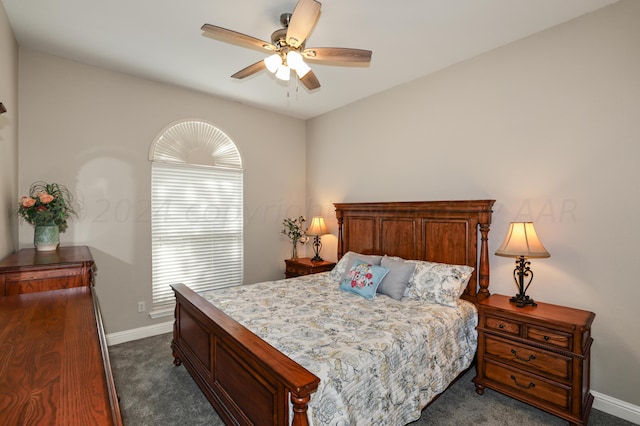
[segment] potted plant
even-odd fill
[[[65,186],[55,183],[48,183],[38,180],[31,185],[28,196],[21,197],[18,212],[20,218],[35,227],[34,234],[34,244],[38,251],[45,251],[56,250],[59,243],[59,233],[67,230],[68,226],[67,219],[77,216],[72,204],[73,196]]]
[[[302,227],[306,220],[302,215],[297,218],[293,219],[289,218],[285,218],[283,222],[284,229],[280,232],[291,240],[292,244],[292,254],[291,259],[297,259],[297,244],[299,243],[303,244],[307,242],[308,238],[306,235],[306,230]]]

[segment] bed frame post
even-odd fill
[[[343,212],[337,209],[336,214],[338,225],[338,240],[337,259],[339,260],[343,257],[344,253],[343,227],[344,223]]]
[[[488,289],[489,285],[490,268],[489,264],[488,241],[488,235],[490,228],[490,224],[486,222],[479,224],[481,236],[481,241],[480,264],[478,276],[479,290],[476,297],[478,302],[483,300],[491,294]]]
[[[308,403],[310,400],[310,394],[302,397],[297,396],[292,393],[290,398],[293,406],[293,418],[291,424],[293,426],[307,426],[309,425],[307,413],[308,409]]]
[[[174,310],[173,334],[173,337],[170,346],[172,350],[172,354],[174,358],[173,362],[176,367],[182,365],[182,361],[180,357],[179,352],[177,348],[177,344],[176,340],[178,335],[178,323],[179,313],[178,311],[179,307],[179,303],[176,303]]]

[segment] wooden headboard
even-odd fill
[[[495,200],[464,200],[456,201],[396,202],[364,203],[335,203],[339,229],[338,242],[338,260],[348,251],[366,254],[397,256],[405,259],[424,260],[443,263],[474,266],[474,272],[464,293],[461,298],[476,303],[489,296],[489,276],[488,235],[491,223],[492,209]]]

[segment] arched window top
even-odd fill
[[[194,120],[186,120],[170,125],[157,135],[151,147],[149,154],[149,160],[156,161],[193,164],[242,169],[242,162],[238,149],[231,139],[222,131],[216,127],[206,122]]]

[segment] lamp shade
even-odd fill
[[[289,81],[290,77],[290,69],[288,66],[284,65],[280,65],[277,70],[275,74],[276,77],[281,80],[285,81]]]
[[[299,78],[303,77],[310,71],[310,67],[305,63],[301,54],[292,50],[287,53],[287,63],[289,67],[296,71]]]
[[[328,231],[323,217],[313,217],[311,221],[311,225],[306,232],[307,235],[316,236],[328,234]]]
[[[301,54],[295,51],[291,50],[287,53],[287,63],[289,67],[293,69],[297,69],[300,64],[304,63],[303,59]]]
[[[275,73],[278,69],[278,67],[282,65],[283,61],[280,55],[276,53],[264,59],[264,62],[266,67],[270,72]]]
[[[538,237],[532,222],[511,222],[507,235],[502,244],[494,254],[507,257],[519,257],[521,256],[529,258],[546,258],[551,256],[542,244]]]

